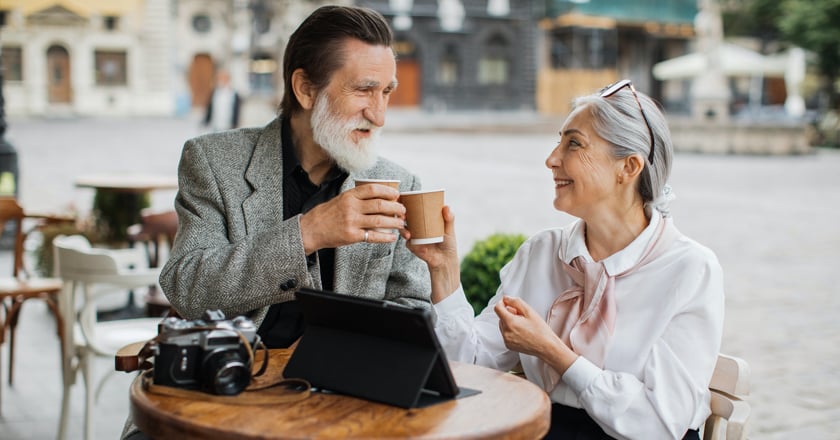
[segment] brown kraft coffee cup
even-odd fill
[[[444,201],[444,189],[436,190],[402,192],[399,201],[406,207],[406,218],[407,228],[411,234],[411,244],[429,244],[442,242],[444,238],[444,222],[442,212]]]

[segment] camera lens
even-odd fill
[[[235,395],[240,393],[247,387],[250,382],[250,369],[242,360],[238,352],[227,350],[213,353],[207,357],[202,368],[202,387],[212,393],[220,395]]]

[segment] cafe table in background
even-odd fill
[[[178,189],[177,176],[156,175],[126,172],[128,173],[110,173],[90,174],[79,176],[75,179],[75,186],[79,188],[93,188],[95,192],[92,209],[93,217],[98,235],[97,239],[108,246],[114,247],[129,246],[128,227],[141,222],[141,211],[150,206],[150,196],[153,191]],[[129,291],[127,303],[119,309],[100,314],[99,320],[119,319],[144,316],[145,311],[134,303],[134,291]]]

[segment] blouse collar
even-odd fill
[[[662,215],[658,210],[646,208],[646,212],[650,217],[649,225],[626,247],[601,261],[609,275],[622,273],[636,264],[639,260],[653,236],[657,226],[662,219]],[[559,257],[569,265],[576,257],[583,257],[586,262],[594,262],[586,246],[585,239],[585,223],[581,220],[577,220],[571,227],[564,247],[560,251]]]

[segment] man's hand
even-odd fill
[[[399,194],[397,190],[384,185],[370,184],[353,188],[324,203],[317,205],[301,217],[300,222],[304,249],[307,255],[320,249],[336,247],[364,241],[367,233],[367,242],[376,243],[388,243],[397,240],[397,234],[374,231],[373,228],[400,229],[404,226],[405,207],[397,201]]]

